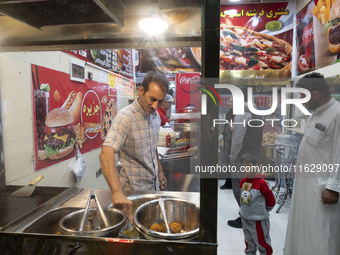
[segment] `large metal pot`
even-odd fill
[[[134,223],[136,228],[145,238],[150,239],[180,240],[192,240],[198,236],[199,228],[199,206],[195,204],[181,199],[171,198],[163,199],[166,217],[169,224],[175,222],[182,224],[182,231],[179,233],[168,233],[155,231],[150,229],[150,226],[155,223],[160,224],[164,222],[161,210],[158,199],[147,202],[138,207],[134,215]]]
[[[95,209],[88,209],[87,215],[84,224],[83,230],[79,230],[82,217],[83,217],[85,209],[80,210],[69,214],[64,217],[59,221],[59,225],[62,233],[67,235],[88,236],[98,237],[101,236],[108,236],[112,235],[117,234],[120,230],[125,224],[126,220],[124,213],[117,209],[111,208],[106,209],[102,209],[108,221],[109,228],[108,226],[107,228],[101,218],[99,210]]]

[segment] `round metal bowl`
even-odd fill
[[[86,236],[93,236],[95,237],[112,235],[118,233],[125,223],[126,219],[124,213],[117,209],[112,208],[104,209],[103,210],[109,224],[109,227],[105,227],[100,215],[99,211],[95,208],[88,210],[87,218],[85,220],[83,231],[79,231],[80,223],[82,217],[84,213],[85,209],[79,210],[75,212],[69,214],[63,217],[59,222],[60,229],[63,234],[71,235]]]
[[[167,233],[150,230],[150,226],[154,223],[160,224],[164,223],[162,213],[160,207],[158,203],[158,199],[147,202],[138,207],[134,215],[134,223],[136,228],[145,238],[150,239],[182,240],[191,240],[198,236],[199,228],[199,206],[193,203],[184,200],[172,198],[163,199],[165,211],[168,223],[175,222],[179,222],[182,226],[182,231],[179,233]]]

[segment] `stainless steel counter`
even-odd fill
[[[70,188],[69,192],[64,193],[66,197],[61,197],[55,198],[32,211],[28,212],[25,216],[14,221],[2,229],[5,231],[21,233],[52,234],[60,234],[58,222],[65,215],[77,210],[85,208],[91,189],[84,189]],[[189,201],[199,205],[200,197],[198,192],[173,192],[166,191],[162,192],[137,192],[128,197],[133,203],[133,210],[135,210],[143,203],[160,197],[175,197]],[[111,198],[111,194],[109,190],[101,190],[98,189],[94,190],[100,203],[103,208],[112,207]],[[92,199],[90,207],[97,207]]]
[[[59,187],[37,187],[31,197],[23,198],[14,197],[10,196],[11,193],[20,188],[21,187],[15,186],[8,186],[0,192],[0,230],[6,226],[10,224],[16,220],[26,215],[30,212],[38,208],[55,197],[67,190],[69,188]]]
[[[92,237],[74,236],[67,236],[60,233],[52,232],[59,226],[60,212],[68,214],[72,211],[84,208],[90,191],[87,189],[83,190],[75,188],[70,188],[67,193],[68,198],[61,198],[44,205],[21,218],[7,228],[0,231],[0,253],[5,252],[13,252],[13,254],[102,254],[108,253],[113,254],[139,254],[141,250],[149,254],[189,254],[193,253],[198,254],[216,254],[216,244],[196,241],[183,241],[147,240],[140,236],[135,236],[131,238],[124,236]],[[134,204],[134,210],[138,205],[138,203],[142,203],[146,200],[150,200],[160,196],[165,197],[174,197],[190,201],[199,205],[200,199],[200,193],[196,192],[166,192],[142,192],[136,193],[128,197]],[[103,208],[111,206],[111,196],[109,190],[94,190]]]

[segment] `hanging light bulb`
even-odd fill
[[[140,21],[139,22],[138,24],[141,29],[147,34],[152,36],[160,34],[167,30],[169,26],[167,21],[158,17],[148,17],[150,18],[145,18]]]

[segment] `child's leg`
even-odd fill
[[[271,245],[271,241],[269,233],[270,227],[270,223],[268,218],[267,220],[257,221],[256,222],[256,237],[254,237],[255,241],[257,245],[261,255],[271,255],[273,252]]]
[[[254,229],[255,223],[255,221],[251,221],[247,220],[242,217],[241,217],[243,233],[244,233],[246,247],[245,252],[248,255],[256,255],[256,251],[257,249],[255,241],[253,237],[252,229]]]

